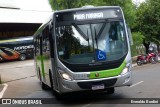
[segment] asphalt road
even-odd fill
[[[35,73],[34,69],[33,60],[22,61],[4,63],[0,63],[0,71],[1,77],[3,84],[7,84],[7,87],[5,91],[2,96],[2,98],[52,98],[52,99],[55,104],[45,105],[45,107],[67,107],[65,106],[72,107],[122,107],[126,107],[130,106],[137,107],[137,106],[148,107],[152,106],[155,107],[159,107],[160,105],[160,104],[152,104],[154,105],[148,104],[120,104],[118,103],[122,103],[121,100],[115,101],[117,104],[116,103],[115,105],[113,100],[113,104],[109,104],[111,101],[110,99],[117,98],[127,98],[125,99],[132,98],[160,98],[160,80],[160,63],[156,64],[148,64],[140,66],[137,66],[133,67],[133,85],[129,87],[120,87],[116,88],[115,93],[116,94],[111,95],[107,95],[105,92],[101,93],[75,93],[69,96],[68,100],[59,101],[55,99],[54,95],[51,90],[47,90],[47,91],[41,89],[39,81],[36,76]],[[1,105],[0,107],[11,107],[21,107],[22,105]],[[29,106],[38,107],[44,107],[44,105],[31,105]],[[3,90],[5,86],[1,84],[0,89],[1,92]],[[24,105],[22,106],[24,107],[28,107],[28,105]]]

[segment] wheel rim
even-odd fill
[[[156,63],[156,58],[154,57],[151,58],[151,63],[154,64]]]
[[[141,60],[138,60],[137,63],[139,65],[143,64],[142,63]]]
[[[20,58],[21,60],[25,60],[26,58],[26,56],[25,55],[21,55]]]

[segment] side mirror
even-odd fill
[[[129,27],[127,25],[127,30],[128,34],[129,42],[131,46],[133,45],[133,41],[131,31]]]

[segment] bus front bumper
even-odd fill
[[[96,86],[100,86],[100,88],[102,88],[106,89],[112,87],[128,86],[132,85],[132,81],[131,72],[130,72],[126,73],[126,74],[113,77],[105,78],[96,79],[84,80],[74,80],[70,81],[62,79],[60,81],[61,83],[59,84],[61,84],[59,88],[59,92],[61,93],[65,93],[77,91],[92,90],[93,90],[93,87]],[[98,89],[96,90],[100,90],[102,89]]]

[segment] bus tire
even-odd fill
[[[26,60],[26,55],[24,54],[20,54],[20,57],[19,58],[21,61]]]
[[[49,75],[50,83],[51,87],[50,87],[53,92],[53,82],[52,77],[51,70],[49,70]]]
[[[39,76],[41,88],[44,90],[48,90],[48,86],[42,81],[40,70],[39,71]]]
[[[115,90],[115,88],[113,86],[112,88],[108,88],[107,90],[107,94],[114,94]]]

